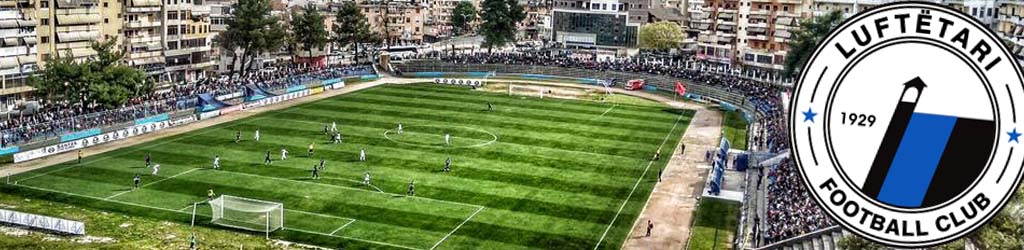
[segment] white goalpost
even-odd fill
[[[510,96],[515,95],[535,97],[544,98],[545,96],[545,87],[526,85],[519,85],[509,83],[508,94]]]
[[[212,218],[211,223],[227,227],[245,230],[264,232],[269,239],[269,233],[284,228],[283,204],[274,202],[253,199],[226,195],[222,195],[208,202],[212,209]]]

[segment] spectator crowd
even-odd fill
[[[81,130],[128,122],[154,115],[195,107],[197,95],[207,93],[217,96],[242,91],[246,85],[253,84],[271,91],[278,90],[312,81],[370,74],[374,72],[372,67],[363,65],[355,66],[335,66],[323,68],[301,68],[296,65],[282,68],[267,69],[220,77],[206,78],[191,82],[178,84],[159,89],[151,93],[133,98],[121,107],[110,109],[98,104],[63,100],[39,100],[39,109],[32,112],[0,117],[0,148],[32,141],[37,139],[54,137]]]

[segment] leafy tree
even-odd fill
[[[48,100],[61,100],[70,102],[95,103],[110,108],[122,106],[131,98],[146,94],[152,91],[152,82],[148,81],[145,72],[122,63],[126,52],[117,50],[118,44],[116,38],[93,43],[91,48],[99,54],[91,58],[84,60],[75,60],[69,52],[62,56],[57,56],[48,60],[45,68],[41,74],[30,78],[29,84],[37,89],[38,93],[46,93]]]
[[[304,8],[302,14],[293,14],[291,23],[292,37],[295,43],[302,46],[302,49],[308,51],[310,59],[313,55],[313,49],[318,48],[322,50],[328,41],[328,33],[325,28],[323,15],[313,6],[311,5]]]
[[[639,32],[639,42],[641,48],[657,50],[668,50],[674,48],[678,48],[680,43],[684,39],[684,35],[680,26],[672,22],[662,21],[660,22],[652,23],[642,26]]]
[[[474,5],[467,1],[460,1],[456,6],[451,15],[451,20],[453,32],[456,34],[461,34],[465,32],[469,32],[471,29],[471,23],[477,20],[477,11]]]
[[[381,38],[371,31],[367,19],[361,12],[358,6],[353,2],[345,2],[343,6],[338,10],[333,27],[334,37],[333,35],[332,40],[342,46],[347,44],[352,45],[357,59],[359,54],[359,43],[376,42]]]
[[[1004,209],[983,227],[965,238],[981,249],[1024,249],[1024,215],[1024,186],[1021,186],[1017,193]]]
[[[482,46],[486,46],[489,53],[495,47],[500,47],[515,41],[515,35],[517,31],[517,24],[521,21],[525,19],[526,15],[523,9],[516,0],[484,0],[482,4],[482,9],[481,18],[483,22],[479,28],[484,38]]]
[[[234,16],[228,23],[228,32],[234,32],[228,37],[241,50],[242,70],[246,70],[252,67],[252,62],[262,54],[276,51],[280,49],[284,44],[286,33],[277,17],[270,15],[271,7],[269,0],[240,0],[232,6],[235,11]]]
[[[220,50],[221,55],[231,57],[232,59],[231,63],[228,66],[231,72],[235,72],[234,71],[239,60],[240,59],[236,52],[238,52],[240,41],[237,37],[239,31],[230,29],[225,31],[221,32],[214,37],[212,42],[217,46]]]
[[[803,20],[800,24],[800,27],[793,32],[793,36],[789,42],[789,51],[785,59],[784,66],[783,75],[787,77],[793,77],[798,75],[815,50],[822,39],[844,19],[840,11],[833,11],[821,16]]]

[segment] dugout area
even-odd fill
[[[194,203],[201,226],[209,226],[210,205],[202,204],[209,189],[221,194],[278,202],[284,205],[284,229],[269,233],[272,238],[329,247],[401,249],[523,249],[534,248],[591,249],[601,240],[601,248],[618,249],[658,178],[648,170],[662,168],[668,160],[650,162],[651,155],[664,145],[676,145],[694,112],[653,104],[642,105],[553,98],[536,98],[473,90],[463,87],[415,84],[382,86],[262,114],[85,158],[82,164],[68,162],[12,176],[4,191],[27,197],[59,201],[98,209],[189,224]],[[329,122],[337,122],[345,142],[334,146],[321,131]],[[309,170],[323,155],[328,165],[320,180],[309,179]],[[148,152],[162,168],[159,176],[149,176],[142,159]],[[436,141],[445,133],[452,133],[460,147],[448,147]],[[130,191],[130,177],[137,173],[145,174],[139,190]],[[406,126],[407,137],[398,139],[392,130],[398,122]],[[452,173],[440,172],[445,157],[454,157]],[[416,181],[416,196],[404,196],[409,180]],[[214,154],[221,157],[223,170],[210,169]],[[261,162],[266,151],[270,151],[275,163],[266,167]],[[281,146],[291,152],[288,161],[277,160]],[[364,185],[361,178],[366,171],[373,174],[373,185]],[[315,143],[314,158],[305,157],[306,144]],[[360,147],[368,150],[367,162],[356,160]],[[260,129],[262,138],[258,143],[251,138],[254,130]],[[242,131],[243,142],[233,142],[235,132]],[[495,111],[485,111],[487,102],[494,103]]]

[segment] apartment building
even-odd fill
[[[634,12],[631,8],[645,8],[649,6],[631,1],[605,0],[555,0],[552,12],[552,40],[569,48],[588,49],[595,49],[618,52],[624,49],[637,46],[638,32],[639,26],[647,21],[647,15],[644,9]],[[635,16],[635,13],[645,13],[640,16]]]
[[[34,10],[35,0],[0,0],[0,39],[0,77],[0,112],[5,112],[12,109],[16,100],[22,99],[24,94],[32,89],[26,85],[26,77],[37,70],[38,52],[36,27],[38,23],[34,17],[35,9]]]
[[[551,13],[553,4],[552,0],[523,0],[518,3],[523,6],[526,16],[523,21],[518,24],[519,33],[517,35],[518,40],[523,40],[546,41],[551,40]]]
[[[124,48],[127,52],[125,60],[127,64],[145,71],[149,75],[159,77],[164,75],[166,62],[163,53],[164,49],[163,36],[165,23],[163,22],[165,14],[163,10],[163,4],[161,0],[125,0],[122,6],[123,13],[121,15],[124,21],[120,41],[124,44]]]
[[[995,27],[995,31],[1009,48],[1011,52],[1016,58],[1018,63],[1024,63],[1024,2],[1020,1],[999,1],[997,7],[997,17]]]
[[[422,43],[424,38],[424,16],[426,15],[427,5],[416,0],[363,0],[357,2],[363,13],[367,18],[371,29],[372,30],[383,36],[385,42],[391,45],[413,43]]]
[[[812,15],[807,11],[811,4],[811,0],[704,0],[701,8],[690,8],[695,11],[690,13],[689,30],[697,35],[697,47],[696,54],[699,59],[731,66],[740,66],[750,68],[757,68],[769,71],[782,70],[789,41],[792,37],[792,31],[798,28],[801,20]]]
[[[997,14],[1000,1],[994,0],[943,0],[941,3],[958,10],[974,18],[984,24],[991,29],[995,30],[998,23],[997,18]],[[1011,1],[1002,1],[1006,3]]]
[[[191,81],[205,77],[212,69],[215,63],[211,53],[210,26],[210,5],[203,5],[203,0],[164,0],[164,55],[165,66],[163,79],[173,81]]]
[[[479,12],[481,0],[427,0],[426,13],[424,17],[424,34],[427,39],[433,41],[447,38],[453,36],[454,32],[452,28],[451,17],[452,14],[457,5],[461,2],[470,2]]]

